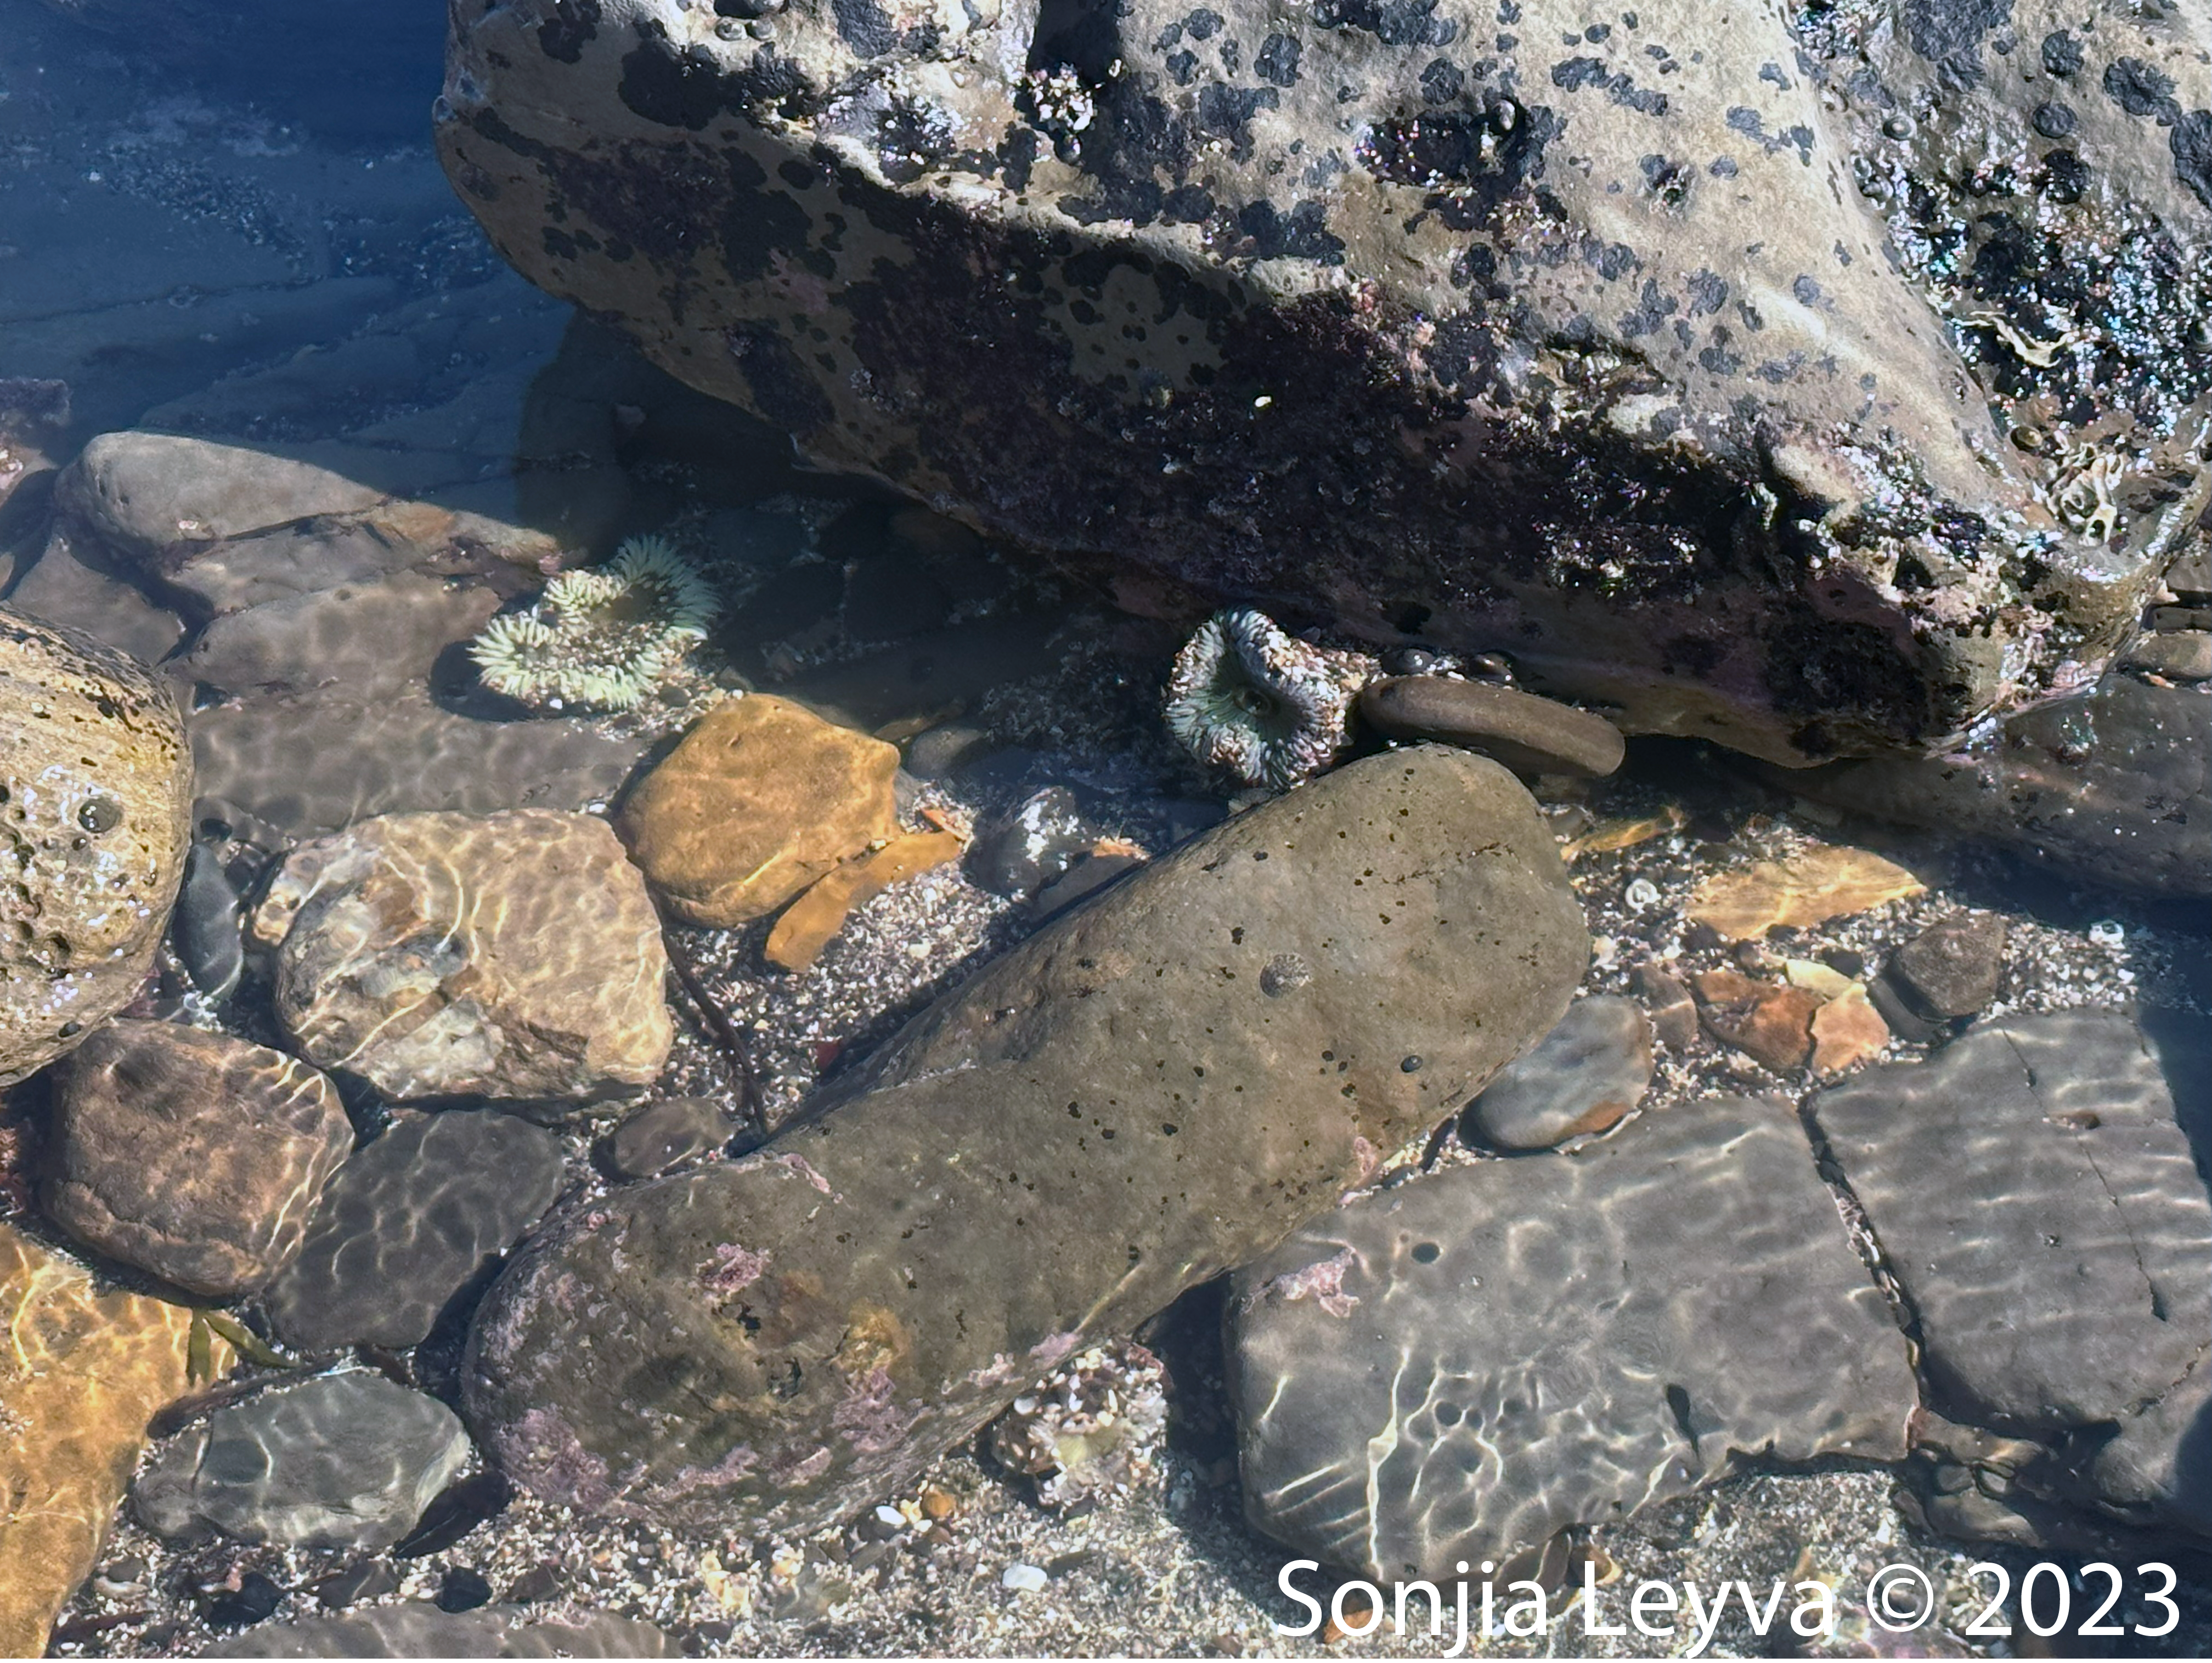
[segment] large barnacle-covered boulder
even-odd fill
[[[459,9],[437,130],[448,172],[506,256],[542,285],[621,323],[672,373],[782,424],[812,458],[876,475],[995,534],[1127,581],[1152,607],[1180,584],[1368,639],[1510,653],[1534,689],[1612,706],[1626,729],[1700,734],[1786,763],[1939,741],[2089,677],[2129,629],[2157,564],[2205,495],[2197,436],[2212,363],[2189,252],[2209,234],[2204,0],[2089,28],[2057,21],[2057,0],[1981,7],[1905,0],[1784,12],[1659,3],[1625,11],[1557,0],[1115,0],[562,1]]]

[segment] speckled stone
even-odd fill
[[[70,1049],[87,1031],[132,999],[148,974],[184,876],[193,776],[179,714],[168,690],[135,662],[80,634],[0,609],[0,853],[8,871],[0,886],[0,1086],[13,1083]]]
[[[757,1154],[620,1191],[565,1215],[517,1255],[478,1311],[465,1363],[465,1412],[503,1470],[540,1496],[580,1507],[756,1533],[809,1529],[884,1498],[1091,1338],[1125,1332],[1188,1287],[1263,1251],[1452,1112],[1562,1013],[1589,955],[1581,912],[1533,801],[1502,767],[1465,752],[1424,745],[1356,762],[1212,829],[1047,926],[939,1000],[786,1134]],[[1293,957],[1305,974],[1268,980],[1267,967]]]
[[[88,1272],[0,1223],[0,1331],[9,1341],[0,1349],[0,1655],[37,1658],[46,1651],[49,1626],[66,1599],[91,1570],[140,1452],[150,1416],[186,1391],[191,1312],[183,1307],[121,1290],[100,1291]],[[229,1364],[229,1349],[216,1339],[210,1354],[218,1374]]]
[[[915,27],[866,7],[793,6],[765,43],[677,0],[636,0],[604,19],[545,29],[532,9],[494,7],[457,25],[436,133],[448,174],[503,254],[543,287],[623,326],[670,373],[763,415],[822,464],[877,476],[998,536],[1156,587],[1163,576],[1240,604],[1337,622],[1377,644],[1507,652],[1539,689],[1618,707],[1625,730],[1700,735],[1790,763],[1889,744],[1931,749],[2113,651],[2206,492],[2188,413],[2212,371],[2186,320],[2207,310],[2193,250],[2212,227],[2198,115],[2212,100],[2201,0],[2086,41],[2081,131],[2058,148],[2028,126],[2051,90],[2026,43],[2065,24],[2064,0],[2018,0],[2005,17],[2024,48],[1997,52],[1996,9],[1741,12],[1723,29],[1698,5],[1644,6],[1599,25],[1567,0],[1520,0],[1509,25],[1430,8],[1133,0],[1112,14],[949,8]],[[2027,452],[1998,428],[2041,425],[2079,396],[2124,436],[2087,458]],[[2173,83],[2138,117],[2094,89],[2124,50]],[[1881,131],[1896,110],[1950,103],[1954,87],[1974,94],[1903,144]]]
[[[148,1528],[173,1539],[191,1540],[215,1532],[241,1540],[322,1548],[384,1548],[405,1535],[430,1500],[467,1461],[470,1442],[459,1419],[442,1404],[371,1372],[319,1376],[217,1411],[166,1448],[132,1487],[132,1508]]]
[[[607,1138],[606,1160],[617,1174],[635,1180],[656,1176],[685,1160],[729,1141],[735,1124],[720,1104],[702,1097],[678,1097],[649,1104],[629,1114]]]
[[[773,912],[846,859],[891,836],[897,830],[892,788],[899,759],[896,747],[823,719],[799,705],[766,695],[751,695],[716,706],[635,789],[623,804],[620,825],[638,863],[675,914],[693,923],[727,927]]]
[[[1635,1000],[1618,996],[1595,995],[1571,1004],[1565,1017],[1529,1053],[1513,1063],[1462,1114],[1462,1136],[1480,1145],[1504,1150],[1547,1150],[1571,1137],[1605,1131],[1637,1108],[1649,1086],[1653,1067],[1652,1025]]]
[[[1898,950],[1887,968],[1924,1017],[1947,1021],[1978,1014],[1996,998],[2003,974],[2007,930],[2003,918],[1990,913],[1959,913],[1929,926]]]
[[[2158,1062],[2125,1014],[2074,1011],[1981,1023],[1923,1064],[1881,1065],[1812,1099],[1811,1114],[1918,1318],[1933,1406],[1956,1421],[2080,1446],[2039,1477],[2044,1487],[2074,1490],[2135,1523],[2181,1523],[2212,1533],[2212,1477],[2195,1430],[2212,1399],[2202,1364],[2212,1319],[2212,1205]]]
[[[606,822],[591,816],[524,810],[480,816],[433,813],[380,816],[294,849],[252,915],[253,936],[276,950],[276,1016],[303,1053],[323,1067],[359,1074],[396,1099],[472,1094],[503,1099],[583,1099],[655,1081],[674,1038],[665,996],[665,953],[653,901]]]
[[[425,1338],[447,1302],[542,1215],[558,1191],[563,1170],[560,1143],[551,1133],[513,1115],[459,1110],[434,1114],[406,1113],[348,1162],[331,1184],[299,1253],[267,1290],[263,1301],[281,1338],[301,1350],[318,1351],[359,1343],[404,1350]]]
[[[1599,778],[1617,770],[1626,753],[1622,733],[1604,718],[1507,687],[1434,676],[1388,677],[1370,683],[1360,694],[1358,710],[1363,721],[1389,737],[1431,740],[1468,746],[1491,756],[1520,774]]]
[[[297,1253],[325,1183],[353,1147],[353,1130],[331,1082],[295,1058],[231,1036],[167,1023],[117,1020],[99,1029],[65,1061],[57,1090],[50,1169],[40,1193],[43,1207],[59,1226],[95,1249],[191,1291],[229,1299],[260,1288]]]
[[[1899,1460],[1917,1397],[1904,1338],[1850,1244],[1790,1106],[1768,1099],[1710,1099],[1651,1115],[1574,1155],[1540,1155],[1436,1173],[1327,1213],[1236,1277],[1231,1307],[1231,1375],[1247,1515],[1256,1528],[1301,1552],[1371,1578],[1450,1580],[1457,1560],[1500,1562],[1571,1526],[1617,1521],[1639,1507],[1716,1482],[1748,1460]]]

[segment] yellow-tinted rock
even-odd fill
[[[785,912],[770,934],[765,950],[767,958],[783,968],[802,971],[811,967],[824,946],[834,938],[853,910],[892,884],[957,859],[964,846],[957,834],[943,831],[904,834],[875,853],[847,863],[818,882]]]
[[[708,713],[631,794],[620,825],[640,866],[677,915],[692,923],[726,927],[770,913],[845,861],[896,833],[892,785],[899,755],[893,746],[822,719],[799,705],[769,695],[754,695],[726,702]]]
[[[1880,1055],[1892,1037],[1886,1021],[1869,1000],[1863,988],[1855,984],[1847,992],[1823,1004],[1811,1017],[1810,1029],[1814,1042],[1810,1062],[1815,1073],[1826,1078],[1843,1071],[1856,1064]]]
[[[191,798],[191,762],[180,716],[167,688],[134,661],[76,632],[0,609],[0,1086],[15,1083],[61,1054],[134,997],[146,975],[181,881]]]
[[[1702,883],[1686,911],[1691,921],[1705,923],[1729,939],[1754,938],[1778,924],[1811,928],[1834,918],[1858,913],[1889,901],[1918,894],[1924,887],[1911,873],[1878,855],[1852,847],[1810,848],[1781,861],[1759,861],[1747,869],[1717,874]]]
[[[149,1417],[186,1391],[191,1311],[125,1291],[97,1293],[88,1273],[4,1225],[0,1225],[0,1656],[40,1656],[55,1614],[91,1569],[143,1444]],[[210,1353],[218,1376],[231,1359],[228,1347],[216,1339]]]

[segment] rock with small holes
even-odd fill
[[[674,1041],[664,988],[667,962],[657,913],[640,874],[605,821],[586,815],[523,809],[479,816],[439,812],[378,816],[294,849],[252,915],[254,938],[276,950],[276,1013],[302,1053],[322,1066],[362,1075],[391,1098],[473,1095],[504,1099],[584,1100],[652,1084]]]
[[[1425,745],[1358,761],[1210,830],[1067,913],[942,998],[804,1119],[762,1151],[618,1191],[569,1211],[518,1254],[476,1315],[466,1373],[467,1413],[501,1469],[540,1496],[583,1508],[758,1533],[811,1529],[880,1501],[1090,1342],[1127,1332],[1190,1286],[1264,1251],[1448,1115],[1558,1018],[1588,962],[1587,935],[1552,839],[1526,792],[1498,764],[1466,752]]]
[[[189,835],[192,771],[180,716],[169,691],[138,664],[76,632],[0,608],[0,1086],[15,1083],[62,1054],[136,996],[151,965],[183,877]]]
[[[1904,1338],[1853,1248],[1789,1105],[1766,1099],[1710,1099],[1651,1115],[1574,1154],[1538,1154],[1429,1174],[1326,1214],[1237,1275],[1228,1331],[1246,1510],[1255,1527],[1299,1551],[1370,1578],[1449,1578],[1457,1561],[1504,1560],[1573,1526],[1615,1522],[1643,1505],[1712,1484],[1751,1460],[1900,1459],[1917,1395]]]
[[[331,1082],[295,1058],[228,1035],[167,1023],[118,1020],[99,1029],[61,1065],[42,1205],[58,1225],[97,1250],[194,1292],[229,1299],[260,1288],[296,1254],[326,1182],[353,1147],[353,1130]]]

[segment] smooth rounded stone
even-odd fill
[[[120,1290],[100,1290],[90,1273],[5,1224],[0,1225],[0,1655],[27,1659],[45,1654],[53,1617],[91,1571],[145,1439],[149,1420],[192,1386],[189,1367],[191,1310]],[[210,1348],[218,1375],[228,1364],[228,1348],[218,1340]]]
[[[15,1083],[68,1051],[92,1028],[136,997],[151,966],[183,877],[189,833],[193,771],[178,709],[167,689],[137,663],[82,634],[0,609],[0,851],[9,874],[0,887],[0,1087]]]
[[[1466,752],[1421,746],[1357,762],[1214,828],[1030,937],[932,1006],[806,1120],[757,1154],[619,1192],[568,1215],[517,1256],[478,1312],[465,1368],[466,1413],[504,1471],[540,1496],[587,1508],[754,1531],[810,1529],[883,1499],[1085,1343],[1127,1331],[1190,1286],[1264,1251],[1447,1115],[1558,1019],[1588,960],[1583,917],[1534,802],[1503,768]],[[1267,992],[1267,967],[1294,958],[1304,974]]]
[[[450,582],[409,570],[368,582],[345,583],[258,605],[214,619],[172,668],[177,677],[224,695],[270,690],[301,691],[334,682],[361,695],[392,694],[427,685],[433,665],[447,646],[472,638],[500,607],[501,595],[488,586]]]
[[[1957,755],[1937,757],[1889,757],[1768,775],[1790,791],[1849,810],[2008,847],[2064,875],[2139,893],[2187,897],[2212,896],[2212,750],[2203,737],[2212,724],[2212,692],[2201,686],[2155,687],[2132,676],[2114,674],[2085,694],[2042,705]]]
[[[1474,748],[1522,774],[1561,774],[1586,778],[1603,777],[1617,770],[1626,754],[1621,731],[1603,718],[1565,704],[1491,683],[1425,675],[1387,677],[1369,684],[1360,694],[1358,710],[1362,720],[1391,738],[1433,740]]]
[[[1065,874],[1090,852],[1098,835],[1087,825],[1075,793],[1064,786],[1049,786],[1036,792],[1013,808],[979,828],[967,856],[966,867],[976,884],[1010,899],[1026,899]]]
[[[353,1147],[353,1130],[331,1082],[298,1059],[242,1040],[173,1023],[117,1019],[95,1032],[63,1064],[56,1094],[49,1167],[40,1193],[45,1211],[67,1232],[95,1249],[191,1291],[227,1299],[258,1290],[296,1254],[325,1184]]]
[[[194,710],[187,718],[201,793],[234,802],[294,838],[314,837],[382,814],[423,811],[486,814],[509,809],[588,810],[611,801],[642,754],[643,741],[610,735],[591,722],[548,719],[496,723],[453,714],[422,691],[379,697],[334,686],[304,695],[260,695]]]
[[[648,1104],[629,1115],[607,1138],[607,1157],[610,1166],[621,1176],[635,1180],[657,1176],[679,1162],[728,1142],[735,1129],[734,1122],[718,1102],[702,1097],[678,1097]]]
[[[132,1507],[145,1526],[168,1539],[192,1540],[216,1531],[240,1540],[319,1548],[381,1549],[404,1537],[431,1499],[467,1463],[471,1445],[462,1422],[445,1405],[372,1372],[318,1376],[216,1411],[163,1452],[132,1486]]]
[[[1641,1507],[1715,1483],[1748,1460],[1900,1460],[1917,1397],[1905,1339],[1852,1247],[1789,1104],[1771,1099],[1712,1098],[1652,1115],[1576,1153],[1480,1164],[1425,1176],[1327,1214],[1236,1276],[1230,1307],[1231,1371],[1247,1515],[1255,1527],[1299,1551],[1374,1579],[1449,1579],[1458,1560],[1499,1562],[1572,1526],[1618,1522]]]
[[[1653,1026],[1635,999],[1597,994],[1571,1004],[1565,1017],[1534,1049],[1512,1064],[1461,1114],[1461,1135],[1473,1142],[1504,1151],[1550,1149],[1571,1137],[1603,1132],[1636,1108],[1648,1088],[1653,1070]]]
[[[2071,1011],[1981,1023],[1921,1064],[1879,1066],[1811,1099],[1810,1113],[1918,1320],[1932,1406],[1952,1419],[2024,1435],[2074,1441],[2072,1484],[2125,1517],[2184,1522],[2212,1532],[2212,1464],[2198,1449],[2205,1334],[2212,1326],[2212,1206],[2159,1065],[2125,1014]]]
[[[184,880],[172,921],[172,942],[193,985],[214,1000],[226,999],[235,988],[243,971],[241,901],[219,857],[209,845],[195,841],[188,853]]]
[[[81,633],[126,656],[149,665],[163,660],[187,632],[176,613],[150,599],[139,587],[81,557],[66,532],[52,535],[41,553],[8,591],[8,607],[15,612]]]
[[[2156,634],[2142,635],[2128,649],[2124,661],[2127,668],[2151,672],[2179,681],[2198,682],[2212,679],[2212,633],[2193,630],[2184,633]]]
[[[1977,1015],[1996,998],[2002,978],[2007,934],[2005,920],[1997,914],[1966,913],[1943,919],[1920,933],[1893,955],[1886,968],[1924,1017],[1947,1021]]]
[[[896,747],[827,721],[790,701],[757,694],[726,701],[708,713],[629,793],[619,823],[638,863],[674,913],[691,923],[728,927],[773,912],[845,860],[896,832],[892,781],[900,761]]]
[[[940,780],[953,778],[963,766],[982,754],[993,737],[988,729],[968,723],[953,721],[934,726],[916,736],[906,748],[904,766],[917,780]]]
[[[2192,252],[2212,219],[2181,172],[2196,123],[2100,122],[2116,146],[2053,165],[2025,124],[2050,88],[1984,45],[1996,13],[1900,30],[1881,6],[1864,22],[1794,29],[1780,9],[1712,20],[1678,0],[1602,27],[1566,0],[1520,0],[1510,27],[1373,4],[1292,17],[1255,0],[1137,0],[1109,15],[981,6],[921,30],[849,22],[852,8],[794,7],[775,19],[773,66],[749,33],[699,28],[687,0],[635,0],[623,22],[539,33],[534,11],[493,7],[455,26],[435,136],[457,191],[526,276],[627,330],[671,373],[771,420],[819,464],[880,477],[993,536],[1091,565],[1101,577],[1330,620],[1375,643],[1510,654],[1532,685],[1620,710],[1625,729],[1709,737],[1782,762],[1941,743],[2112,652],[2205,494],[2188,412],[2204,386]],[[2047,491],[2045,464],[2003,440],[1988,404],[2024,425],[2081,395],[2131,435]],[[1909,199],[1908,165],[1954,213],[1923,234],[1933,250],[1988,239],[1987,270],[1881,254],[1880,222],[1852,185]],[[1984,64],[1998,106],[1923,156],[1880,139],[1881,116],[1936,101]],[[2155,27],[2179,112],[2212,103],[2193,1]],[[2008,156],[2009,240],[1972,225],[1963,183],[1991,153]],[[2039,281],[2001,317],[2030,356],[1971,318],[2014,246]],[[2075,222],[2038,185],[2079,167],[2102,212]],[[2051,343],[2094,339],[2126,368],[2118,393]],[[642,240],[617,204],[664,203],[684,233]],[[856,114],[854,76],[896,79],[905,103]],[[1856,91],[1860,33],[1905,92]],[[2121,294],[2188,294],[2151,329]],[[1966,65],[1949,75],[1889,36],[1911,33]],[[2110,292],[2057,281],[2073,261],[2114,278]],[[820,297],[794,307],[787,272],[804,267]],[[1006,272],[1018,302],[972,282],[975,270]],[[2064,233],[2044,254],[2042,208]]]
[[[419,1658],[423,1657],[671,1657],[683,1654],[665,1632],[650,1624],[601,1613],[582,1616],[537,1612],[520,1605],[495,1605],[451,1614],[429,1603],[410,1602],[375,1608],[356,1616],[321,1617],[258,1627],[245,1636],[215,1642],[201,1654],[216,1657]]]
[[[262,1301],[281,1338],[299,1350],[316,1352],[360,1343],[403,1350],[423,1340],[450,1300],[530,1227],[557,1195],[564,1174],[561,1146],[554,1134],[519,1118],[495,1112],[455,1110],[432,1114],[402,1113],[382,1135],[357,1150],[330,1184],[298,1255],[269,1286]]]
[[[664,988],[667,963],[658,916],[642,879],[605,822],[589,816],[524,809],[483,816],[434,813],[380,816],[296,847],[269,884],[251,920],[255,939],[276,950],[275,1011],[293,1041],[318,1065],[360,1075],[394,1099],[472,1095],[506,1099],[586,1099],[653,1083],[674,1041]]]

